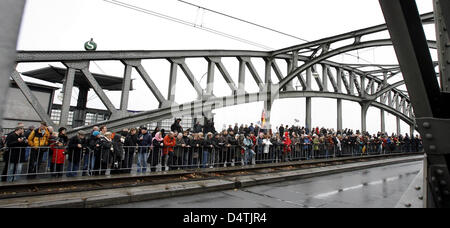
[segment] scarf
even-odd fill
[[[159,132],[157,133],[156,133],[155,137],[152,139],[155,140],[155,139],[159,142],[163,141],[163,138],[161,138],[161,133]]]

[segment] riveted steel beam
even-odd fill
[[[0,84],[0,128],[4,125],[2,120],[6,105],[5,106],[8,95],[9,81],[10,74],[14,74],[15,63],[14,60],[17,54],[16,51],[17,41],[22,17],[23,9],[24,11],[25,0],[5,0],[0,2],[0,57],[0,80],[3,80]]]
[[[421,135],[424,137],[424,148],[427,153],[424,172],[425,174],[424,189],[426,193],[424,199],[426,207],[450,207],[449,187],[448,182],[450,181],[449,168],[450,150],[446,132],[450,126],[450,109],[448,105],[450,98],[447,93],[441,93],[436,77],[434,66],[429,52],[423,27],[420,20],[418,10],[415,1],[399,0],[379,0],[384,15],[391,35],[394,46],[403,74],[409,94]]]
[[[65,78],[63,86],[63,99],[60,118],[59,125],[63,127],[68,127],[68,118],[70,109],[70,105],[72,98],[72,93],[74,85],[74,82],[76,70],[72,68],[68,68]]]
[[[17,71],[13,71],[11,75],[11,77],[15,82],[19,88],[22,93],[36,112],[41,120],[46,122],[50,126],[55,126],[54,122],[52,121],[46,111],[41,105],[36,97],[32,92],[28,86]]]

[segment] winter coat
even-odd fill
[[[44,147],[49,145],[49,143],[48,141],[50,137],[50,134],[47,128],[46,128],[43,130],[42,131],[39,127],[31,132],[28,138],[28,143],[30,147],[34,147],[35,148],[40,147]]]
[[[265,146],[264,147],[263,153],[265,154],[268,154],[269,152],[270,147],[272,144],[270,141],[270,139],[263,139],[263,143],[261,143]]]
[[[180,157],[184,154],[183,153],[184,147],[183,149],[182,145],[186,145],[186,144],[183,138],[179,139],[177,137],[176,141],[176,145],[175,148],[174,153],[176,157]]]
[[[99,146],[97,150],[96,151],[95,159],[99,159],[104,163],[110,163],[112,160],[114,155],[113,152],[113,145],[112,141],[108,140],[106,137],[102,136],[97,140],[97,143]]]
[[[206,151],[210,153],[212,152],[215,144],[214,139],[215,138],[208,138],[208,137],[204,140],[203,141],[203,151]]]
[[[147,133],[143,135],[139,135],[138,137],[139,153],[148,153],[150,147],[152,143],[152,137],[150,133]],[[141,139],[142,137],[142,141]]]
[[[65,163],[65,159],[66,157],[65,152],[66,150],[64,146],[59,146],[56,144],[52,144],[50,147],[53,153],[52,154],[52,158],[51,162],[54,164],[63,164]]]
[[[28,147],[24,139],[22,142],[17,141],[21,138],[25,138],[21,135],[17,135],[14,131],[13,133],[8,135],[6,138],[5,143],[8,148],[9,148],[4,154],[4,160],[5,162],[14,163],[20,163],[25,162],[25,147]]]
[[[169,153],[174,151],[174,147],[176,146],[176,141],[175,137],[170,137],[167,135],[164,139],[163,141],[164,145],[163,151],[164,155],[168,155]]]
[[[163,141],[159,141],[155,139],[154,138],[152,142],[153,148],[153,153],[163,154],[162,153],[163,146],[160,145],[164,142]]]
[[[124,143],[124,149],[129,155],[127,156],[132,156],[135,152],[138,145],[138,135],[136,134],[132,135],[130,134],[126,136]]]
[[[124,145],[122,142],[122,137],[119,135],[115,135],[113,141],[113,156],[114,162],[119,162],[123,160],[125,156],[124,155],[125,151],[124,150]]]
[[[85,139],[81,139],[77,136],[73,136],[69,141],[68,146],[68,150],[67,152],[68,156],[68,160],[76,164],[78,164],[82,158],[83,148],[87,146],[86,140]],[[82,148],[78,148],[78,144],[82,144]]]

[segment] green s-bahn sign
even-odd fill
[[[86,51],[96,51],[97,47],[97,45],[93,40],[93,38],[91,38],[91,40],[86,42],[84,45]]]

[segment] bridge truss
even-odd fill
[[[112,115],[110,120],[104,122],[111,130],[118,130],[124,127],[166,119],[174,115],[195,114],[203,114],[217,108],[262,101],[269,115],[274,100],[278,99],[302,97],[306,97],[306,125],[311,128],[311,97],[333,98],[337,100],[337,128],[342,129],[342,99],[357,102],[361,105],[361,130],[366,130],[366,117],[368,108],[372,106],[381,109],[381,130],[384,130],[384,112],[388,112],[410,125],[412,130],[417,128],[424,137],[424,143],[427,156],[425,175],[426,203],[427,207],[448,207],[450,202],[450,171],[450,145],[446,140],[446,131],[450,126],[449,70],[450,62],[449,52],[450,0],[434,0],[435,9],[433,13],[419,15],[415,1],[405,0],[379,0],[385,16],[387,24],[359,30],[271,52],[217,50],[195,51],[130,51],[66,52],[39,52],[21,51],[17,53],[16,64],[31,62],[60,62],[68,68],[64,86],[64,94],[60,124],[66,127],[75,72],[80,70],[95,92]],[[10,33],[2,32],[0,36],[0,49],[2,56],[0,64],[3,80],[7,80],[8,74],[14,80],[42,120],[55,125],[46,113],[16,70],[9,74],[19,25],[24,2],[13,0],[0,3],[1,21],[9,21],[8,25],[0,23],[0,31],[10,31]],[[356,64],[344,64],[328,60],[334,56],[360,49],[394,45],[399,61],[399,66],[375,66],[377,70],[364,71]],[[88,69],[91,61],[119,60],[125,67],[124,81],[120,107],[116,108]],[[135,68],[160,104],[160,109],[130,115],[126,112],[130,91],[131,72]],[[170,81],[168,95],[164,96],[152,80],[151,75],[141,62],[147,59],[165,59],[170,62]],[[177,79],[178,68],[181,69],[198,95],[196,101],[184,104],[176,104],[174,98],[177,91],[173,87]],[[185,61],[192,58],[204,58],[208,72],[207,87],[203,89]],[[216,67],[224,78],[232,92],[229,96],[219,97],[214,96],[214,77]],[[222,61],[223,58],[235,58],[239,68],[239,80],[235,83]],[[258,93],[248,93],[245,89],[245,75],[247,67],[259,88]],[[435,23],[437,34],[437,41],[427,41],[423,29],[423,24]],[[369,35],[388,30],[392,38],[383,40],[371,39]],[[259,75],[254,63],[254,59],[263,59],[265,63],[264,76]],[[429,51],[430,47],[438,50],[439,63],[433,63]],[[388,83],[389,79],[401,72],[405,81]],[[279,67],[279,61],[285,61],[288,67],[287,74],[283,74]],[[298,79],[301,85],[300,89],[293,88],[293,79]],[[397,88],[404,84],[408,88],[408,94]],[[439,65],[440,86],[438,83],[435,68]],[[271,72],[275,72],[278,82],[272,81]],[[70,130],[91,129],[91,125]],[[4,109],[4,103],[2,99],[0,107]],[[341,44],[348,40],[352,44]],[[0,90],[4,91],[4,82]],[[313,82],[318,89],[313,89]]]
[[[355,50],[393,45],[390,39],[362,41],[366,36],[387,30],[387,25],[379,25],[271,52],[219,50],[165,51],[100,51],[92,52],[18,51],[16,63],[45,62],[60,62],[68,68],[63,89],[64,96],[59,126],[67,126],[75,72],[80,71],[105,106],[111,113],[111,119],[102,123],[108,125],[109,129],[116,130],[126,127],[168,119],[176,115],[195,115],[207,113],[214,109],[254,102],[264,102],[269,123],[272,104],[276,99],[295,98],[306,98],[305,121],[307,127],[312,127],[311,98],[332,98],[337,100],[337,129],[342,129],[342,100],[357,102],[361,105],[361,130],[365,132],[367,111],[372,106],[380,109],[381,121],[380,130],[385,131],[385,111],[397,117],[397,131],[400,132],[400,119],[411,126],[411,133],[415,128],[414,111],[407,93],[398,89],[405,82],[388,83],[389,79],[401,73],[399,66],[365,65],[352,65],[329,61],[332,57]],[[120,61],[125,67],[120,108],[116,108],[88,69],[92,61],[112,61]],[[159,109],[131,115],[127,113],[132,69],[136,70],[159,103]],[[170,63],[169,87],[167,96],[163,95],[152,79],[150,71],[143,66],[142,61],[150,59],[163,59]],[[182,70],[197,95],[197,100],[184,104],[176,104],[175,99],[178,68]],[[11,76],[42,120],[54,125],[50,117],[37,101],[18,72],[14,71]],[[208,71],[206,88],[202,88],[187,62],[191,59],[204,59],[205,67]],[[220,97],[214,96],[214,81],[217,68],[231,90],[230,96]],[[233,58],[239,69],[239,78],[237,82],[233,80],[227,68],[223,62],[223,58]],[[246,92],[246,72],[247,68],[258,86],[259,93]],[[422,22],[426,24],[434,21],[433,13],[421,15]],[[254,62],[259,59],[265,61],[265,69],[258,71]],[[285,62],[287,66],[287,76],[280,68],[278,62]],[[298,79],[302,87],[295,89],[293,86],[293,79]],[[436,41],[428,41],[430,48],[436,48]],[[93,126],[84,126],[72,130],[89,129]],[[376,68],[376,70],[364,71],[364,67]],[[273,71],[278,81],[271,81]],[[350,40],[352,44],[346,45],[339,44]],[[266,72],[262,76],[257,72]]]

